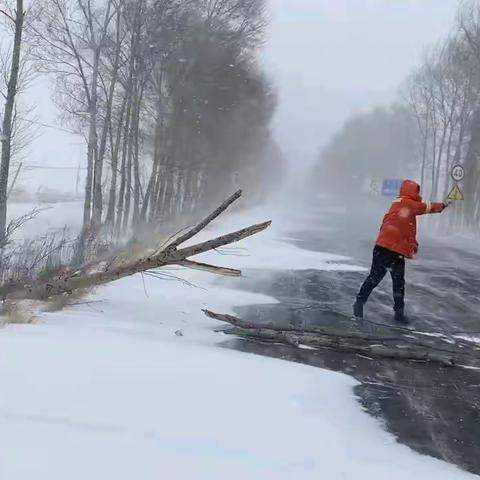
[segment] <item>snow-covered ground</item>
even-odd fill
[[[19,203],[10,203],[8,207],[8,220],[17,219],[35,210],[39,211],[37,216],[23,225],[21,229],[15,232],[14,239],[20,239],[25,238],[30,239],[46,233],[50,231],[57,231],[61,229],[66,228],[74,232],[81,230],[83,210],[83,203],[76,201],[65,202],[49,204]]]
[[[142,276],[131,277],[97,290],[86,302],[62,312],[41,314],[35,325],[9,326],[0,331],[0,480],[128,479],[220,480],[347,479],[390,480],[420,478],[442,480],[474,478],[451,465],[418,454],[396,442],[377,421],[363,411],[352,392],[356,382],[348,376],[301,365],[224,349],[219,344],[226,338],[212,330],[219,324],[204,317],[200,310],[205,307],[228,314],[234,306],[275,301],[262,295],[234,290],[236,279],[230,279],[232,290],[218,286],[211,275],[198,271],[166,270],[194,285]],[[355,269],[344,258],[301,250],[279,240],[286,234],[275,223],[271,230],[234,248],[206,255],[202,259],[226,266],[269,269]],[[202,238],[265,219],[260,211],[231,217],[202,234]],[[255,270],[246,270],[245,275],[256,275]]]

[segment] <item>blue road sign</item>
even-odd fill
[[[398,179],[387,179],[383,181],[382,190],[382,195],[388,197],[397,197],[399,194],[401,185],[403,181],[404,180]]]

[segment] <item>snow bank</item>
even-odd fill
[[[426,478],[441,480],[474,478],[450,465],[415,453],[395,441],[376,420],[363,412],[352,391],[355,381],[347,376],[301,365],[224,349],[218,344],[226,338],[212,331],[217,323],[203,317],[199,310],[204,307],[228,313],[232,306],[274,301],[262,295],[220,288],[208,274],[195,271],[168,271],[197,286],[139,276],[128,278],[97,291],[90,300],[64,312],[44,314],[40,323],[29,326],[11,326],[0,331],[0,478],[4,480],[149,479],[201,480],[366,479],[370,480]],[[213,260],[226,266],[246,265],[264,268],[333,268],[329,261],[349,261],[338,257],[302,251],[274,239],[279,232],[274,230],[262,237],[241,244],[243,257],[217,254]],[[346,263],[335,268],[356,268]],[[221,228],[229,230],[236,219]]]

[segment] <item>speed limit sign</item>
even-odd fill
[[[463,166],[459,165],[455,165],[452,169],[451,174],[452,177],[455,182],[459,182],[463,180],[465,176],[465,171]]]

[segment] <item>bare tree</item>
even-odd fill
[[[13,16],[3,10],[2,12],[8,19],[14,23],[14,36],[11,65],[8,83],[2,126],[2,150],[0,168],[0,244],[5,237],[7,224],[7,204],[8,186],[12,148],[12,137],[15,108],[20,70],[21,58],[22,40],[25,14],[23,0],[17,0],[15,9]]]
[[[410,108],[416,121],[421,142],[420,165],[420,171],[421,185],[425,184],[426,173],[428,160],[429,144],[432,126],[431,125],[431,116],[429,112],[431,111],[433,102],[432,93],[426,78],[424,70],[420,70],[408,78],[404,89],[403,96]]]
[[[111,0],[95,3],[89,0],[47,0],[43,6],[42,11],[31,24],[31,36],[36,46],[37,58],[46,72],[55,74],[60,88],[60,104],[66,112],[75,117],[87,131],[87,172],[84,207],[84,225],[88,226],[90,222],[99,223],[102,210],[102,180],[103,160],[102,155],[104,135],[99,149],[98,132],[98,102],[100,83],[101,56],[106,46],[110,26],[117,15],[121,4]],[[107,125],[110,119],[107,113],[106,118]]]
[[[473,77],[472,82],[475,93],[472,99],[471,107],[472,111],[468,134],[468,147],[465,156],[464,165],[467,173],[465,187],[467,198],[464,209],[465,221],[470,227],[478,230],[480,222],[480,138],[479,134],[480,124],[480,75],[480,5],[473,1],[464,1],[461,5],[457,19],[459,39],[465,47],[462,52],[461,59],[463,69],[469,71]]]
[[[37,57],[44,70],[55,75],[58,87],[58,103],[65,115],[85,137],[88,147],[84,213],[84,225],[96,228],[106,224],[118,235],[148,223],[158,226],[160,222],[172,222],[175,217],[201,214],[230,189],[233,172],[243,171],[255,179],[254,166],[259,164],[270,138],[268,126],[275,104],[268,82],[254,62],[254,53],[261,39],[265,21],[265,0],[159,0],[155,2],[123,0],[46,0],[43,14],[33,23],[32,36],[37,46]],[[109,201],[104,206],[105,193]]]
[[[450,171],[454,163],[462,163],[465,150],[467,131],[471,122],[476,95],[474,72],[464,61],[465,46],[459,37],[453,36],[426,56],[419,70],[409,78],[403,91],[403,96],[417,120],[418,131],[422,141],[420,157],[422,185],[425,181],[427,170],[430,170],[430,195],[437,198],[441,193],[446,197],[450,183]]]

